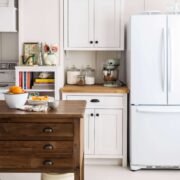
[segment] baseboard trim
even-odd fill
[[[122,166],[122,159],[101,159],[103,158],[99,159],[95,158],[97,159],[90,158],[92,159],[85,159],[85,164],[88,165],[113,165]]]

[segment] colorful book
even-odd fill
[[[53,79],[35,79],[35,82],[38,83],[54,83],[56,81]]]
[[[19,72],[19,85],[22,89],[23,88],[22,85],[22,72]]]

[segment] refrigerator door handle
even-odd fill
[[[168,28],[168,60],[169,64],[168,65],[168,69],[169,73],[168,74],[168,91],[171,92],[172,90],[172,85],[173,87],[172,82],[172,32],[170,28]]]
[[[166,66],[167,58],[166,60],[167,55],[167,51],[166,48],[167,50],[166,45],[167,47],[166,42],[166,28],[163,28],[162,35],[163,36],[162,39],[163,48],[161,49],[163,49],[162,52],[162,63],[161,67],[162,73],[162,89],[164,93],[165,89],[166,79],[165,73],[166,75]]]
[[[180,108],[166,109],[168,108],[158,108],[160,109],[156,108],[144,108],[138,107],[137,109],[136,107],[136,112],[143,113],[180,113]]]

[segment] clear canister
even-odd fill
[[[83,71],[83,75],[85,76],[85,84],[88,85],[94,85],[95,83],[95,70],[88,65]]]

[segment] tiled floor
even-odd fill
[[[171,170],[173,171],[167,170],[142,170],[134,172],[124,168],[116,166],[91,166],[89,165],[85,167],[85,180],[180,180],[180,170]]]

